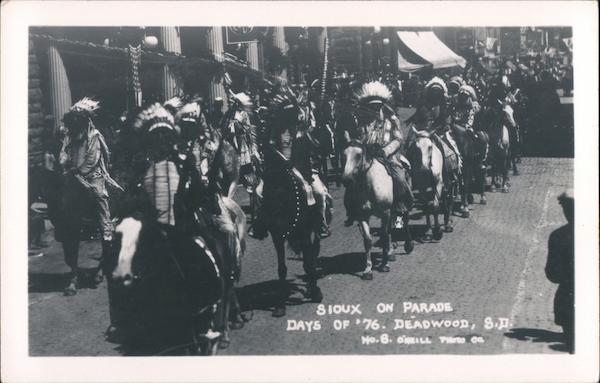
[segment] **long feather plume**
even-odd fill
[[[378,81],[372,81],[365,84],[354,94],[360,104],[368,104],[374,102],[387,102],[392,98],[392,94],[388,87],[382,83]]]

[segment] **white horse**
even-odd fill
[[[345,166],[342,178],[346,187],[351,206],[345,207],[356,210],[356,217],[359,222],[359,228],[365,245],[365,268],[362,273],[362,280],[372,280],[372,267],[371,252],[373,244],[369,220],[372,215],[381,219],[381,230],[380,237],[382,241],[383,258],[379,271],[389,271],[388,262],[390,258],[391,238],[392,208],[394,195],[392,178],[388,173],[384,165],[376,159],[368,158],[364,145],[353,141],[344,151]],[[413,250],[413,246],[408,223],[410,206],[406,206],[406,211],[403,218],[406,240],[404,246],[405,250],[408,254]]]

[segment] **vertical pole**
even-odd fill
[[[273,45],[281,51],[283,55],[287,56],[287,44],[286,46],[284,27],[273,27]],[[287,68],[283,68],[279,76],[280,79],[284,84],[287,83]]]
[[[172,68],[166,63],[163,68],[162,81],[163,100],[167,100],[181,93],[182,89],[181,79],[176,76]],[[160,37],[164,50],[172,53],[181,54],[181,44],[179,30],[177,27],[160,27]]]
[[[207,42],[208,48],[215,60],[222,63],[224,62],[224,57],[223,36],[221,27],[210,27],[208,30]],[[227,103],[227,95],[223,83],[223,79],[217,74],[211,78],[209,90],[209,96],[211,103],[211,109],[212,107],[212,102],[219,97],[223,99],[223,107],[225,110]]]
[[[57,132],[64,114],[68,111],[72,103],[70,86],[65,67],[59,52],[54,45],[50,45],[48,49],[50,89],[50,101],[54,124],[54,131]]]

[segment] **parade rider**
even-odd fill
[[[86,205],[82,202],[90,197],[93,201],[92,205],[102,232],[102,258],[101,263],[108,258],[113,230],[113,226],[110,215],[107,183],[121,189],[119,185],[108,174],[109,151],[103,136],[96,128],[93,122],[93,118],[99,108],[99,102],[85,97],[72,106],[62,119],[64,123],[62,145],[59,156],[59,162],[66,177],[66,192],[72,204],[70,209],[83,210],[91,205]],[[74,295],[78,286],[77,265],[77,251],[65,251],[65,261],[71,269],[71,278],[68,286],[65,290],[65,295]],[[101,268],[100,267],[95,278],[98,284],[102,279]],[[77,210],[78,219],[87,212]],[[64,245],[68,238],[61,238]],[[79,235],[79,233],[72,233],[72,235]]]
[[[217,229],[224,237],[223,243],[227,245],[227,254],[232,255],[231,263],[234,275],[239,275],[241,249],[230,209],[218,192],[214,182],[209,185],[202,184],[197,166],[198,161],[193,153],[178,151],[176,145],[180,139],[181,128],[175,124],[175,117],[162,105],[156,102],[140,113],[133,126],[142,136],[144,147],[143,159],[133,166],[136,174],[129,191],[133,204],[129,204],[133,211],[146,213],[146,218],[154,219],[163,229],[172,248],[176,250],[182,236],[192,236],[200,231],[202,227],[210,226]],[[188,124],[193,122],[193,113],[184,114]],[[187,125],[188,132],[200,132],[199,128],[193,128]],[[194,107],[185,107],[181,109],[190,112]]]
[[[456,101],[451,107],[451,113],[452,123],[461,126],[469,132],[475,134],[474,130],[474,126],[476,114],[480,111],[480,107],[477,101],[475,90],[469,85],[462,85],[457,92]]]
[[[256,178],[256,169],[259,165],[261,161],[256,140],[256,130],[251,122],[249,114],[253,107],[252,99],[246,94],[242,92],[236,94],[232,94],[230,98],[231,103],[230,108],[226,114],[221,128],[223,137],[231,143],[239,155],[240,159],[240,177],[248,193],[252,193],[258,182]],[[231,198],[232,194],[230,191],[229,195]],[[234,187],[235,183],[231,185]]]
[[[446,158],[447,157],[446,150],[444,150],[444,146],[450,149],[457,158],[458,168],[459,173],[462,166],[462,159],[457,145],[450,133],[451,123],[450,108],[447,101],[447,88],[443,80],[438,77],[434,77],[426,84],[420,105],[415,114],[407,121],[413,123],[417,130],[425,130],[431,133],[431,137],[434,142],[440,149]]]
[[[321,227],[319,235],[322,239],[330,236],[331,232],[327,223],[326,215],[327,211],[327,201],[331,198],[325,185],[320,178],[319,163],[319,150],[322,144],[313,136],[317,125],[314,113],[315,107],[314,103],[305,99],[300,99],[300,105],[298,123],[296,134],[292,147],[291,158],[291,162],[294,168],[298,170],[302,177],[310,186],[321,214]]]
[[[406,191],[405,174],[406,170],[410,169],[410,164],[400,151],[404,144],[406,138],[402,136],[399,120],[387,103],[392,99],[392,93],[384,84],[378,81],[373,81],[363,85],[356,95],[359,107],[358,116],[358,122],[362,130],[362,140],[370,154],[382,163],[393,180],[393,193],[394,197],[393,212],[395,216],[394,228],[402,228],[402,217],[405,207],[401,202],[407,192],[412,200],[412,193],[410,189]],[[348,226],[352,224],[354,220],[353,214],[350,214],[345,224]]]

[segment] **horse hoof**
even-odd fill
[[[276,308],[275,308],[272,314],[272,316],[277,318],[285,316],[286,312],[286,311],[285,307],[278,307]]]
[[[388,261],[391,261],[392,262],[397,260],[397,258],[395,254],[390,254],[388,257]]]
[[[474,199],[473,195],[469,194],[467,197],[467,200],[469,204],[473,204],[474,203]]]
[[[438,241],[442,239],[443,237],[443,232],[439,229],[435,229],[433,235],[433,239]]]
[[[491,186],[490,188],[490,192],[494,193],[496,192],[496,188],[495,186]]]
[[[452,226],[445,226],[444,231],[444,232],[448,233],[452,233],[454,229],[453,228]]]
[[[371,280],[373,279],[373,275],[372,272],[367,272],[369,273],[363,273],[361,277],[362,280]]]
[[[77,294],[77,284],[73,282],[72,282],[64,289],[63,294],[65,296],[73,296]]]
[[[311,302],[316,303],[318,303],[322,302],[323,298],[323,295],[320,289],[321,288],[315,287],[309,292],[309,295]]]
[[[481,206],[482,205],[486,205],[487,203],[487,199],[484,197],[482,197],[480,201]]]
[[[509,192],[509,188],[507,187],[503,187],[502,189],[502,193],[507,193]]]
[[[104,279],[104,275],[100,272],[94,276],[94,283],[96,286],[102,283]]]
[[[469,218],[470,216],[470,212],[468,210],[464,210],[462,213],[462,218]]]
[[[230,328],[234,330],[242,329],[244,327],[244,323],[241,321],[230,322]]]
[[[423,241],[425,242],[429,242],[432,241],[433,238],[431,234],[425,234],[423,237]]]
[[[218,348],[221,349],[226,349],[228,348],[230,344],[230,340],[226,339],[222,339],[219,343]]]
[[[413,251],[414,247],[413,242],[412,244],[412,240],[411,242],[405,242],[404,247],[404,249],[407,254],[409,254]]]
[[[379,271],[382,272],[390,272],[390,267],[387,265],[382,265],[379,267]]]

